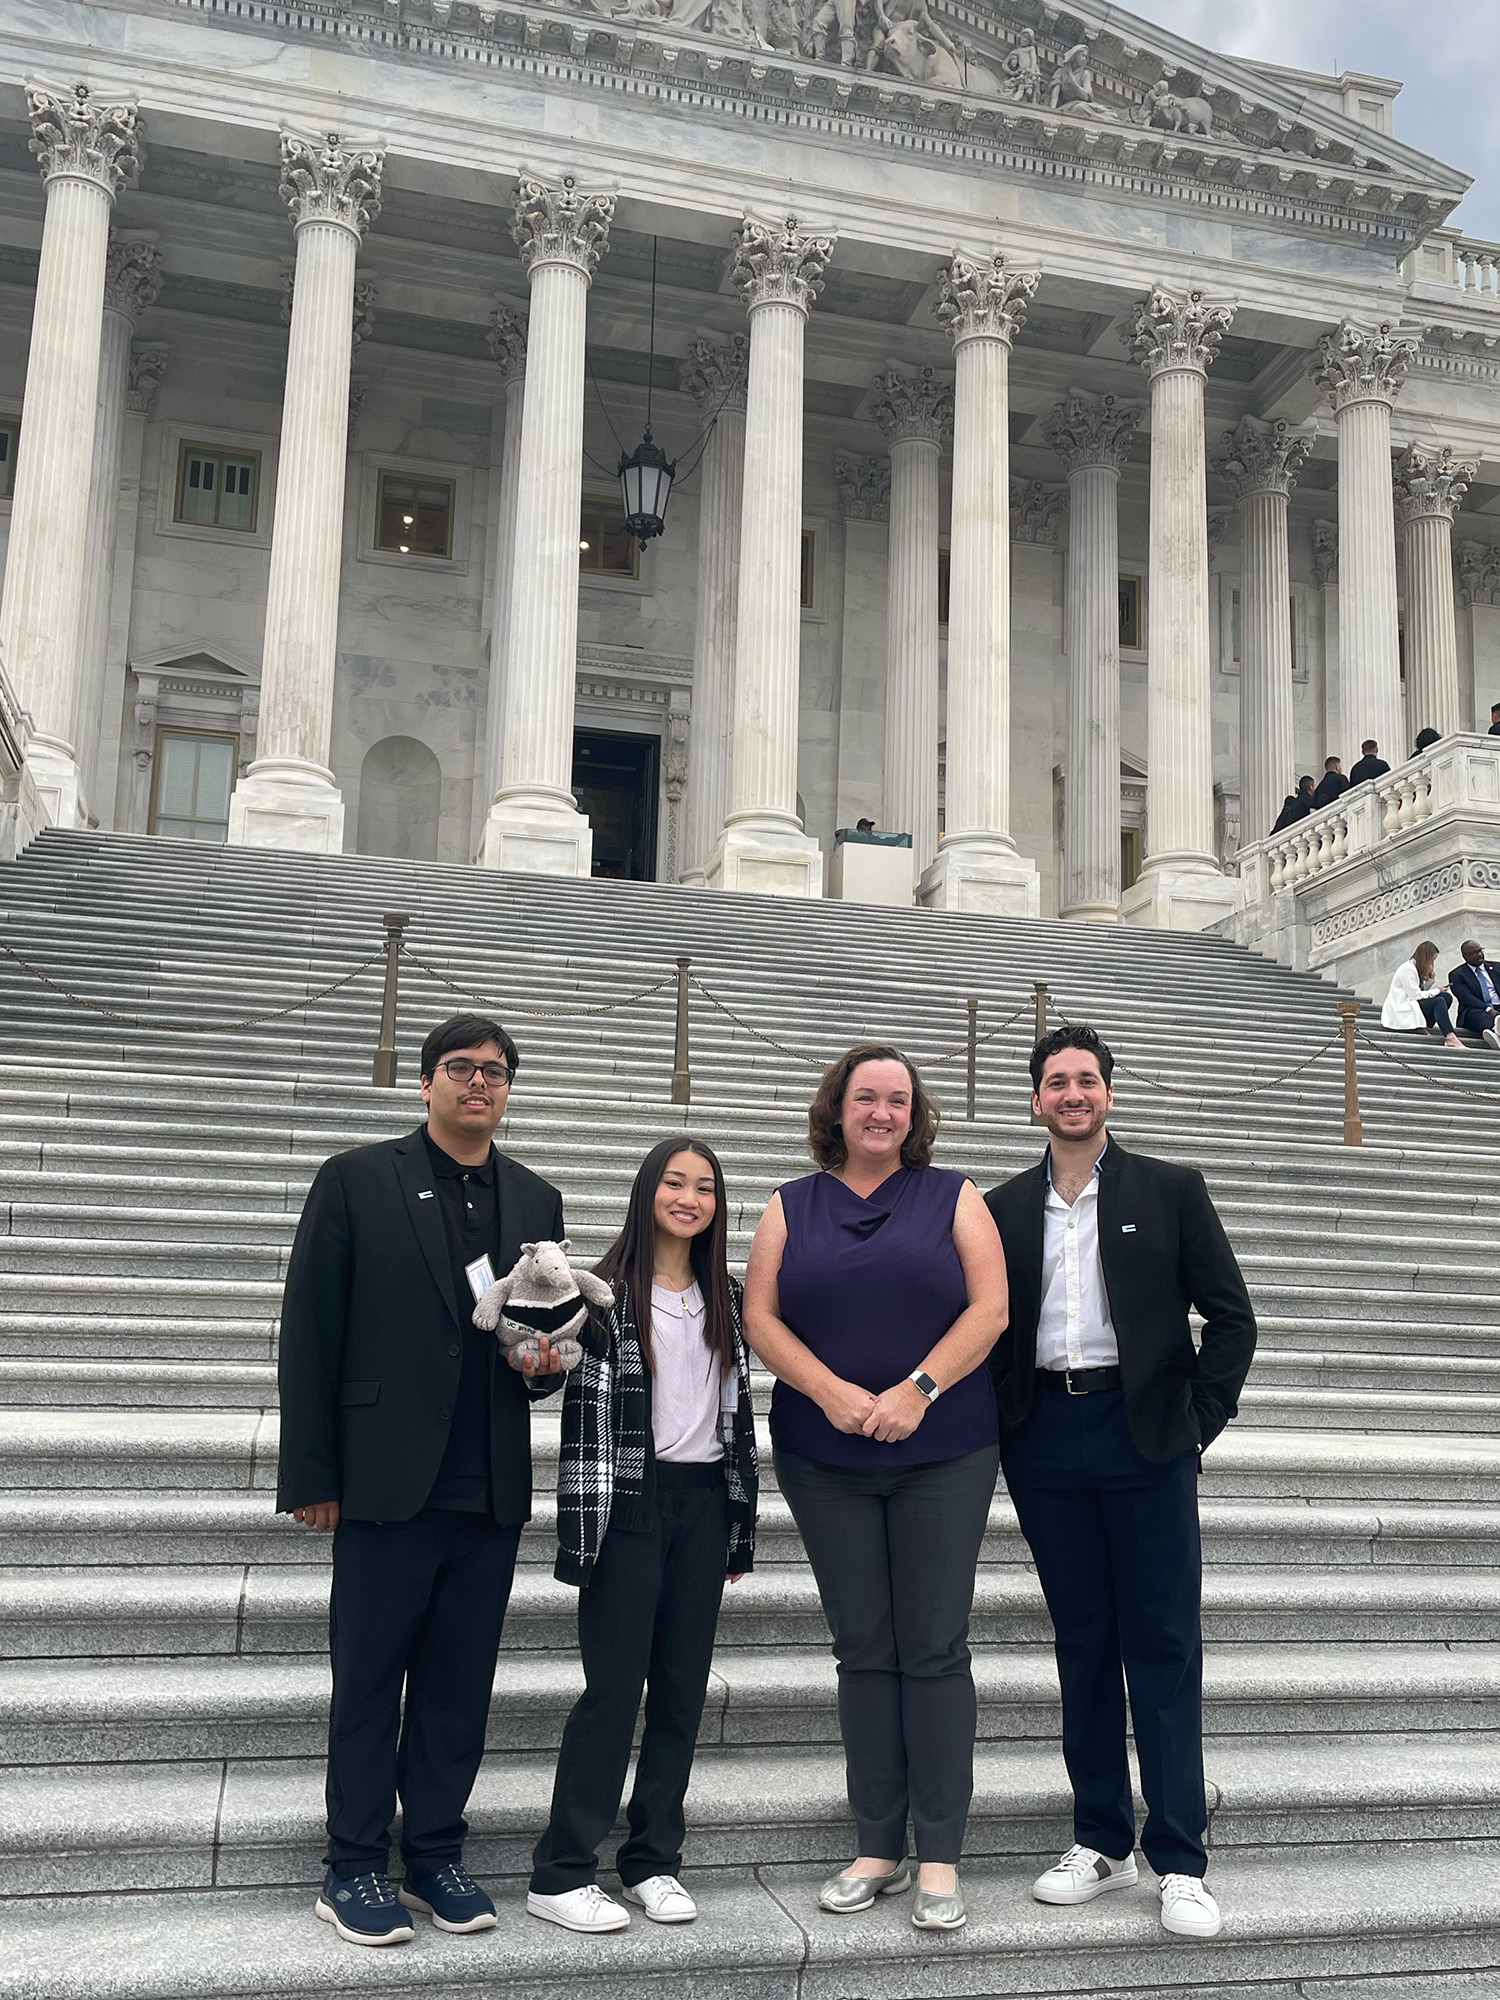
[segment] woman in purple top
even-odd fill
[[[862,1043],[827,1070],[809,1113],[809,1146],[821,1171],[782,1187],[767,1206],[752,1244],[744,1292],[749,1343],[777,1378],[770,1418],[777,1476],[809,1554],[838,1659],[840,1724],[860,1854],[846,1871],[824,1883],[818,1901],[828,1911],[853,1913],[911,1885],[906,1828],[911,1817],[918,1861],[914,1924],[955,1929],[966,1920],[956,1875],[972,1788],[976,1708],[967,1639],[976,1568],[998,1470],[998,1420],[986,1357],[1007,1322],[1007,1286],[1000,1236],[978,1191],[963,1175],[930,1165],[938,1118],[913,1065],[892,1047]]]

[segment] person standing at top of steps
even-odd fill
[[[1011,1285],[1010,1326],[993,1353],[1004,1475],[1053,1620],[1062,1701],[1064,1754],[1075,1797],[1074,1846],[1033,1884],[1038,1901],[1075,1905],[1137,1882],[1134,1809],[1126,1743],[1126,1684],[1147,1811],[1141,1846],[1159,1881],[1162,1925],[1181,1936],[1213,1937],[1222,1924],[1205,1884],[1207,1815],[1202,1746],[1201,1548],[1196,1488],[1201,1454],[1234,1415],[1255,1348],[1255,1316],[1235,1257],[1199,1172],[1128,1152],[1108,1133],[1113,1055],[1091,1028],[1071,1025],[1039,1039],[1030,1057],[1034,1109],[1051,1134],[1044,1160],[986,1195],[1004,1244]],[[1193,1348],[1188,1307],[1203,1316],[1201,1348]]]
[[[825,1071],[809,1113],[809,1148],[820,1170],[774,1193],[756,1229],[745,1278],[750,1345],[777,1378],[770,1415],[777,1479],[807,1549],[838,1660],[839,1716],[859,1853],[846,1870],[822,1883],[819,1908],[852,1915],[912,1886],[906,1827],[911,1818],[918,1865],[912,1924],[950,1931],[967,1922],[957,1871],[972,1793],[977,1707],[967,1640],[978,1561],[999,1464],[995,1397],[984,1363],[1006,1320],[1006,1278],[999,1237],[977,1189],[965,1175],[931,1165],[938,1115],[914,1066],[892,1046],[858,1044]]]
[[[503,1364],[495,1338],[472,1325],[473,1302],[516,1262],[523,1242],[564,1238],[559,1191],[493,1147],[520,1056],[500,1023],[460,1014],[431,1031],[421,1053],[421,1085],[429,1120],[406,1137],[330,1157],[316,1175],[298,1226],[285,1284],[279,1370],[281,1437],[277,1508],[312,1528],[334,1531],[330,1626],[332,1689],[328,1751],[326,1876],[315,1910],[352,1944],[380,1945],[409,1941],[416,1910],[447,1932],[492,1928],[495,1906],[462,1868],[463,1814],[482,1754],[501,1631],[532,1491],[528,1401],[561,1382],[559,1356],[544,1337],[539,1357]],[[400,1793],[405,1881],[398,1899],[387,1879],[391,1823]]]
[[[629,1833],[614,1857],[626,1899],[660,1925],[691,1922],[698,1909],[678,1879],[685,1833],[683,1810],[711,1668],[724,1581],[737,1582],[753,1565],[758,1476],[748,1353],[742,1331],[742,1293],[727,1264],[728,1206],[720,1161],[703,1141],[679,1134],[654,1146],[636,1174],[623,1229],[595,1269],[612,1287],[616,1302],[584,1332],[585,1354],[565,1392],[558,1474],[558,1580],[579,1586],[578,1633],[586,1686],[564,1726],[548,1825],[535,1850],[527,1905],[530,1915],[589,1934],[627,1928],[630,1913],[597,1884],[597,1853],[619,1812],[643,1688],[647,1690],[644,1728],[627,1815]]]

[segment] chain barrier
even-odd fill
[[[690,983],[714,1007],[735,1025],[759,1041],[791,1059],[825,1069],[834,1058],[810,1055],[782,1043],[758,1029],[735,1012],[694,975],[690,975]],[[1026,1003],[1007,1019],[974,1039],[973,1047],[975,1051],[1006,1030],[1030,1010],[1030,1003]],[[932,1067],[967,1056],[971,1050],[967,1042],[962,1046],[938,1056],[913,1056],[911,1060],[925,1067]]]
[[[1277,1086],[1300,1074],[1343,1043],[1344,1036],[1342,1028],[1308,1057],[1280,1075],[1266,1079],[1242,1090],[1224,1092],[1199,1090],[1171,1085],[1136,1070],[1115,1058],[1114,1068],[1133,1080],[1165,1094],[1190,1098],[1196,1101],[1231,1101],[1248,1097]],[[1064,1027],[1074,1025],[1056,1001],[1049,1001],[1049,1011],[1055,1013]]]
[[[1425,1082],[1435,1084],[1467,1098],[1495,1107],[1500,1100],[1495,1091],[1484,1093],[1469,1090],[1445,1077],[1429,1073],[1376,1041],[1361,1029],[1358,1038],[1370,1050],[1381,1058],[1402,1068]]]
[[[510,1001],[498,1002],[462,986],[419,957],[403,944],[400,953],[403,959],[456,994],[496,1011],[533,1018],[558,1019],[601,1015],[632,1004],[662,991],[675,983],[676,975],[671,973],[648,987],[598,1006],[527,1008]]]
[[[121,1013],[109,1006],[73,992],[27,961],[8,944],[0,939],[0,950],[32,977],[69,1002],[133,1029],[163,1028],[179,1034],[208,1033],[219,1034],[237,1031],[291,1016],[332,995],[375,966],[385,955],[384,947],[328,986],[306,994],[290,1005],[231,1022],[196,1023],[152,1021]]]

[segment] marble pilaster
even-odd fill
[[[30,796],[44,824],[78,824],[80,774],[75,735],[79,656],[90,540],[90,510],[111,214],[116,195],[139,176],[136,109],[95,99],[81,83],[68,93],[27,85],[30,143],[45,186],[45,211],[25,389],[24,422],[13,497],[3,606],[0,610],[0,647],[18,706],[29,718],[25,757]]]
[[[236,844],[322,853],[342,850],[344,805],[329,762],[331,736],[355,308],[356,261],[364,232],[378,213],[384,155],[344,145],[333,133],[317,141],[282,133],[280,191],[295,229],[296,258],[268,583],[257,755],[231,795],[228,840]]]
[[[477,858],[483,866],[583,877],[591,872],[592,830],[571,791],[577,653],[579,524],[581,506],[587,300],[594,273],[606,249],[615,206],[612,194],[583,194],[569,176],[556,188],[524,175],[517,185],[512,231],[529,275],[530,297],[511,593],[504,664],[501,783],[489,808]]]
[[[701,420],[712,426],[700,460],[692,704],[684,819],[682,882],[691,886],[706,886],[707,867],[729,811],[736,640],[749,355],[749,336],[738,333],[728,337],[702,333],[689,342],[680,373],[681,388],[693,397]]]
[[[894,365],[876,377],[870,412],[890,444],[887,649],[883,823],[888,829],[912,834],[912,889],[935,857],[938,841],[939,684],[938,566],[939,560],[939,461],[943,435],[952,427],[953,390],[928,367],[916,372]]]
[[[1041,882],[1034,862],[1017,854],[1010,830],[1010,587],[1008,373],[1012,341],[1039,283],[1039,275],[1007,270],[1002,255],[974,259],[958,251],[940,276],[934,311],[953,336],[955,355],[946,753],[945,829],[937,855],[919,884],[919,900],[926,906],[1019,915],[1039,914]]]
[[[498,793],[502,780],[505,718],[504,687],[512,593],[526,362],[526,323],[524,317],[502,301],[494,308],[486,340],[500,376],[504,397],[503,424],[493,532],[486,745],[482,779],[486,804]]]
[[[1045,436],[1068,470],[1069,526],[1065,612],[1069,666],[1064,783],[1063,873],[1059,913],[1065,918],[1114,923],[1119,917],[1121,846],[1118,519],[1118,474],[1132,447],[1141,412],[1110,395],[1096,396],[1076,389],[1056,409]]]
[[[1204,420],[1206,375],[1233,317],[1232,308],[1207,304],[1198,290],[1178,296],[1158,286],[1136,310],[1129,329],[1132,352],[1148,374],[1151,402],[1150,548],[1148,610],[1148,802],[1146,856],[1142,877],[1122,898],[1123,919],[1160,928],[1198,929],[1218,920],[1234,908],[1236,885],[1221,874],[1216,855],[1213,791],[1208,583],[1209,557]]]
[[[1369,333],[1346,321],[1321,340],[1313,377],[1331,401],[1337,420],[1339,463],[1339,605],[1342,711],[1350,756],[1362,739],[1375,738],[1393,763],[1407,736],[1401,690],[1391,451],[1391,412],[1416,350],[1416,339],[1384,325]]]
[[[1386,756],[1394,764],[1410,751],[1417,733],[1430,726],[1446,737],[1462,728],[1452,543],[1452,523],[1477,469],[1473,463],[1457,463],[1450,447],[1434,452],[1413,443],[1401,455],[1396,464],[1394,499],[1396,527],[1402,538],[1405,563],[1408,742],[1393,746]]]
[[[1284,420],[1267,423],[1247,415],[1224,439],[1213,463],[1236,495],[1242,518],[1240,684],[1240,844],[1256,843],[1270,833],[1283,798],[1296,787],[1288,530],[1289,498],[1311,446],[1311,436],[1295,434]]]
[[[817,842],[803,830],[796,808],[799,699],[803,433],[803,359],[806,322],[832,253],[833,237],[802,232],[794,217],[770,225],[745,217],[729,265],[729,280],[745,301],[749,319],[746,433],[738,597],[730,810],[706,872],[709,886],[812,898],[822,894],[822,857]]]

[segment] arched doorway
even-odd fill
[[[430,861],[437,857],[442,780],[441,765],[431,749],[409,736],[391,736],[370,747],[361,766],[357,840],[358,853],[394,858]]]

